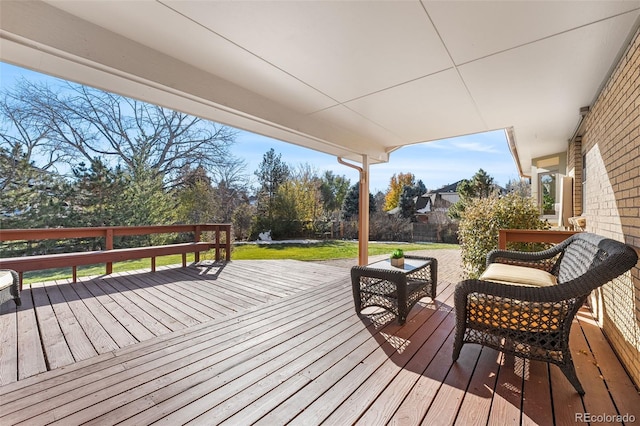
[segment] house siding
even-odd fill
[[[625,242],[640,252],[640,31],[638,31],[586,117],[584,131],[581,142],[569,144],[568,151],[570,170],[581,178],[582,155],[586,153],[586,164],[585,205],[576,204],[587,219],[587,231]],[[630,272],[594,292],[591,297],[591,305],[606,335],[636,384],[640,386],[640,270],[637,265]],[[578,185],[581,179],[576,179],[575,197],[578,202]]]

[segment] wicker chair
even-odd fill
[[[569,335],[573,319],[591,291],[631,269],[637,263],[638,257],[634,249],[620,242],[589,233],[578,233],[548,250],[533,253],[493,250],[487,257],[487,267],[493,263],[503,263],[546,270],[557,279],[557,284],[542,287],[494,282],[483,280],[466,280],[459,283],[455,289],[456,331],[453,354],[453,361],[457,360],[464,343],[476,343],[524,358],[557,364],[579,394],[584,395],[584,390],[577,377],[569,348]]]

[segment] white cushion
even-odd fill
[[[4,271],[0,271],[0,288],[4,288],[8,287],[13,284],[13,276],[9,271],[3,270]]]
[[[508,284],[541,287],[551,286],[557,284],[557,278],[553,275],[545,271],[539,269],[527,267],[512,265],[497,263],[492,263],[479,278],[482,280]]]

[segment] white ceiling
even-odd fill
[[[530,171],[531,158],[562,152],[578,124],[580,108],[591,104],[640,22],[640,1],[493,2],[489,1],[209,1],[0,1],[0,60],[184,111],[230,125],[357,161],[365,154],[371,162],[388,161],[388,154],[400,146],[472,133],[511,127],[523,173]]]

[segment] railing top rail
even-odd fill
[[[548,230],[516,229],[499,229],[498,249],[505,250],[507,242],[521,242],[560,243],[572,235],[580,231]]]
[[[108,231],[112,232],[113,236],[153,234],[179,232],[184,232],[209,231],[230,228],[231,224],[192,224],[190,225],[157,225],[137,226],[91,227],[58,228],[16,229],[0,229],[0,241],[36,240],[51,239],[62,239],[92,237],[102,237],[106,235]]]
[[[546,230],[534,229],[501,229],[498,231],[510,234],[529,234],[552,235],[572,235],[580,231],[557,230],[551,229]]]

